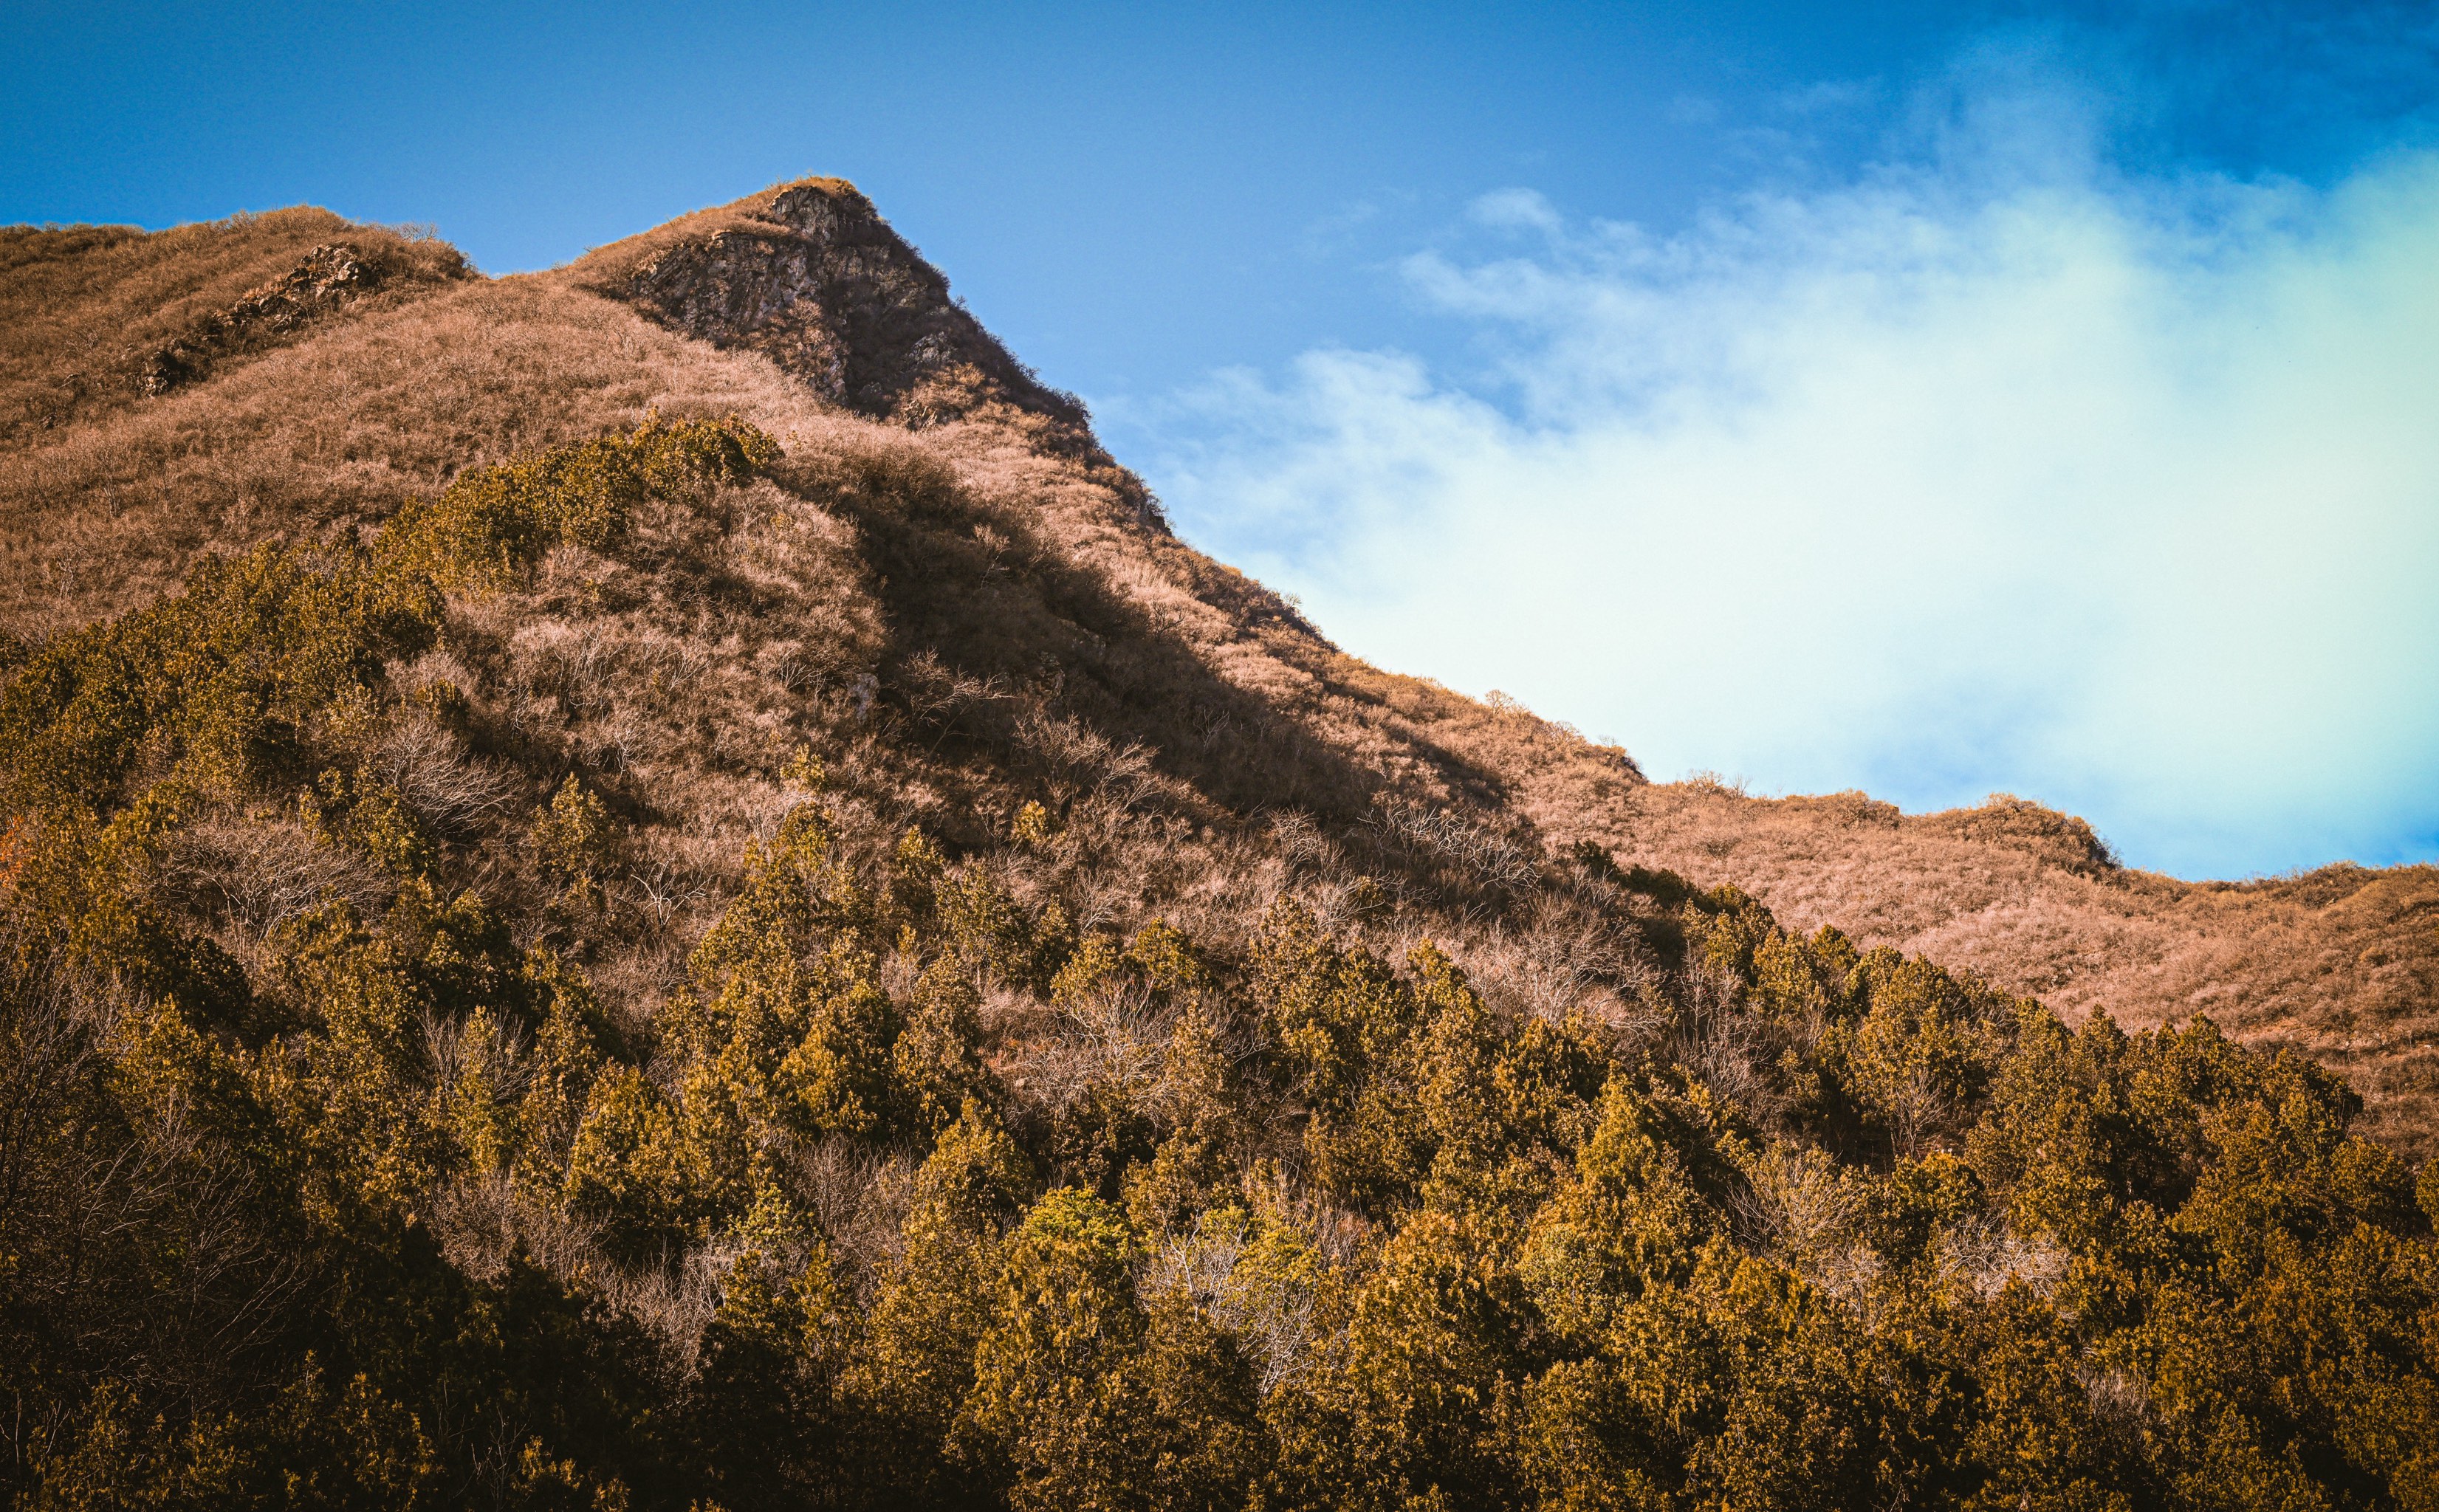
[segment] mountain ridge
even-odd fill
[[[2439,902],[2439,871],[2423,865],[2361,872],[2342,865],[2257,883],[2189,883],[2119,868],[2083,821],[2011,798],[1933,815],[1900,815],[1859,794],[1760,800],[1705,782],[1649,785],[1629,758],[1517,708],[1495,707],[1345,658],[1284,598],[1170,538],[1148,488],[1100,448],[1079,401],[1044,386],[949,295],[948,283],[844,180],[813,178],[782,185],[594,250],[561,269],[487,281],[464,294],[530,292],[563,307],[572,294],[614,303],[666,331],[762,362],[760,418],[778,435],[809,418],[796,401],[771,402],[770,382],[801,384],[821,406],[917,433],[953,428],[992,436],[1001,464],[1022,454],[1037,502],[1072,496],[1044,480],[1062,465],[1102,506],[1066,523],[1097,569],[1152,590],[1140,596],[1174,623],[1203,619],[1195,655],[1238,671],[1255,695],[1302,701],[1300,720],[1358,746],[1385,738],[1406,767],[1444,769],[1409,796],[1438,802],[1462,768],[1476,796],[1496,798],[1560,848],[1589,840],[1629,863],[1749,887],[1807,929],[1834,924],[1866,942],[1932,952],[2076,1014],[2106,1005],[2131,1024],[2164,1023],[2208,1010],[2248,1040],[2294,1046],[2346,1069],[2364,1084],[2375,1128],[2419,1149],[2439,1122],[2439,932],[2418,921]],[[39,445],[0,458],[0,509],[17,551],[49,533],[40,515],[77,508],[101,480],[72,475],[40,489]],[[96,602],[126,604],[172,581],[202,542],[187,507],[170,507],[158,491],[149,515],[176,517],[145,543],[187,537],[131,590]],[[654,401],[708,414],[721,399],[668,392],[614,407],[631,424]],[[378,519],[414,489],[406,478],[377,490],[353,518]],[[2244,943],[2254,930],[2295,967],[2266,974]],[[0,609],[0,625],[22,628],[27,608],[22,567]],[[405,297],[446,293],[463,265],[411,284]],[[264,454],[252,443],[222,446],[223,472]],[[417,429],[407,418],[363,449],[378,456]],[[500,456],[518,444],[507,437],[472,447],[472,459]],[[423,476],[444,482],[454,466],[441,447]],[[190,465],[199,447],[184,436],[165,449]],[[254,233],[299,211],[231,225]],[[574,433],[561,425],[533,428],[531,439]],[[47,494],[51,510],[27,511],[28,494]],[[1870,880],[1840,891],[1841,869]]]
[[[25,396],[0,446],[0,1488],[23,1506],[1220,1507],[2377,1507],[2430,1504],[2439,1485],[2439,1163],[2430,1162],[2436,874],[2425,867],[2199,886],[2124,868],[2084,822],[2017,799],[1915,816],[1857,793],[1760,800],[1709,779],[1672,783],[1497,694],[1481,701],[1345,656],[1283,597],[1177,539],[1077,405],[1023,369],[849,187],[787,184],[534,276],[460,276],[438,244],[301,210],[163,233],[11,229],[7,395]],[[210,359],[151,392],[131,356],[105,390],[63,379],[178,340]],[[434,277],[337,277],[371,256],[406,258]]]

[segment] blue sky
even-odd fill
[[[1769,792],[1861,787],[1918,809],[2009,790],[2090,815],[2133,862],[2195,876],[2439,857],[2439,454],[2427,435],[2439,393],[2439,9],[2430,5],[1961,5],[538,8],[12,5],[0,80],[0,220],[177,222],[310,201],[365,219],[431,222],[493,273],[546,266],[675,214],[810,170],[853,177],[1043,376],[1092,400],[1113,448],[1148,473],[1189,538],[1293,591],[1349,649],[1623,739],[1658,775],[1716,769]]]

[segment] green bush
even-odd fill
[[[14,1435],[0,1485],[28,1505],[1130,1508],[2439,1506],[2439,1179],[2351,1132],[2359,1099],[2307,1060],[2238,1047],[2206,1021],[2130,1036],[2099,1013],[2078,1025],[1922,960],[1784,931],[1754,898],[1587,859],[1532,882],[1551,907],[1629,897],[1593,921],[1640,952],[1633,1013],[1527,1011],[1438,943],[1333,932],[1287,887],[1258,916],[1233,916],[1241,890],[1186,891],[1201,914],[1120,934],[1088,804],[958,809],[934,751],[874,719],[833,753],[838,792],[808,747],[779,774],[787,785],[673,986],[597,999],[581,969],[635,860],[609,801],[552,753],[555,795],[477,845],[419,817],[379,743],[410,718],[484,735],[473,700],[395,685],[471,597],[513,586],[553,548],[619,553],[644,507],[751,477],[776,453],[746,426],[661,424],[465,476],[360,548],[280,546],[199,567],[184,592],[124,619],[9,653],[0,731],[0,1375]],[[180,850],[205,825],[290,835],[308,861],[351,879],[242,938],[179,902]],[[925,776],[924,830],[854,777],[899,762]],[[1362,916],[1425,920],[1366,878]]]

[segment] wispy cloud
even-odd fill
[[[1721,769],[1780,792],[1863,787],[1916,808],[1971,801],[2003,788],[2087,813],[2137,862],[2196,876],[2439,854],[2439,157],[2394,152],[2331,186],[2117,174],[2097,149],[2091,101],[2033,80],[1985,79],[1926,102],[1912,158],[1824,191],[1746,198],[1675,237],[1573,219],[1522,188],[1483,199],[1472,219],[1510,241],[1504,257],[1416,256],[1404,274],[1421,300],[1474,328],[1495,356],[1482,371],[1451,375],[1392,351],[1315,350],[1280,374],[1228,373],[1183,402],[1155,478],[1192,534],[1299,595],[1351,650],[1466,687],[1504,687],[1544,712],[1623,738],[1655,772]]]

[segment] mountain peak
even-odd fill
[[[844,179],[814,177],[786,183],[594,251],[568,270],[579,286],[621,300],[666,328],[721,347],[758,352],[828,401],[873,418],[923,427],[1002,403],[1044,418],[1073,445],[1086,440],[1089,419],[1080,401],[1045,385],[951,295],[948,280],[887,223],[865,196]]]

